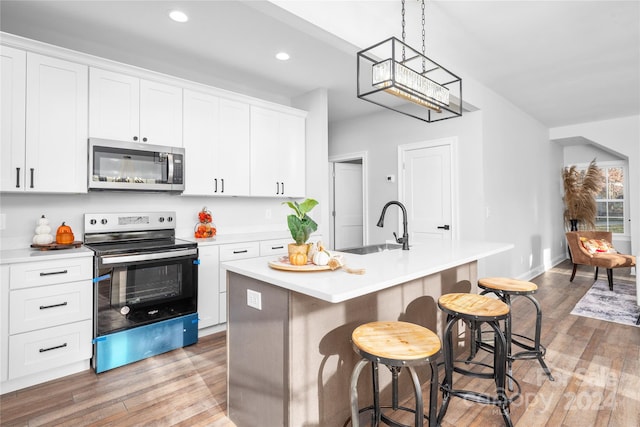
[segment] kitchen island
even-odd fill
[[[391,250],[365,255],[343,254],[345,266],[366,271],[363,275],[349,274],[344,269],[318,272],[297,272],[276,270],[268,266],[273,256],[235,261],[223,264],[228,272],[228,303],[229,309],[227,329],[228,365],[228,417],[239,427],[260,425],[279,426],[342,426],[349,415],[349,382],[352,369],[357,360],[350,341],[351,332],[360,324],[376,320],[401,320],[416,323],[441,334],[445,322],[437,306],[438,297],[446,293],[476,291],[477,273],[477,260],[511,249],[512,244],[460,241],[435,241],[412,246],[410,251]],[[362,399],[369,398],[369,380],[361,375]],[[389,382],[383,378],[381,383],[383,387]],[[429,377],[423,372],[421,379]]]

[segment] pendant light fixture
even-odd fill
[[[402,6],[402,42],[394,36],[357,53],[357,97],[406,115],[428,122],[432,122],[462,116],[462,82],[460,78],[432,60],[425,56],[425,0],[420,0],[422,13],[422,52],[417,51],[405,43],[405,0],[401,0]]]

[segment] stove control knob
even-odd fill
[[[164,217],[159,217],[159,222],[162,223],[166,220],[165,219]]]
[[[108,222],[106,218],[104,218],[100,220],[101,224],[106,225]]]
[[[168,218],[167,216],[167,221],[169,222],[173,222],[173,217],[169,216]]]
[[[92,219],[89,221],[91,225],[95,225],[97,223],[96,219]]]

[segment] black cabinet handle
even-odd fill
[[[449,225],[446,225],[442,226],[438,226],[437,229],[450,230],[450,226]]]
[[[224,180],[225,179],[221,178],[221,193],[224,193]]]
[[[38,308],[41,310],[58,307],[67,306],[68,304],[66,301],[65,302],[56,304],[49,305],[45,306],[42,305]]]
[[[279,182],[275,183],[277,184],[277,189],[276,194],[280,194],[279,187],[280,189],[279,184],[280,186]]]
[[[282,246],[272,246],[272,248],[270,249],[274,250],[278,249],[282,249],[285,247],[281,245]]]
[[[247,250],[239,250],[237,251],[233,251],[234,255],[235,254],[247,253],[249,251]]]
[[[281,194],[284,195],[285,193],[285,187],[284,182],[280,183],[282,184],[282,189]]]
[[[16,169],[16,188],[20,188],[20,169],[18,166]]]
[[[45,276],[61,274],[67,274],[68,272],[68,270],[64,269],[66,270],[51,272],[42,272],[41,271],[40,276]]]
[[[133,141],[138,141],[138,137],[136,136],[134,136],[133,139]]]
[[[214,178],[214,193],[217,193],[218,189],[218,182],[217,178]]]
[[[30,188],[34,188],[34,168],[30,168]]]
[[[53,350],[62,348],[67,347],[67,343],[62,343],[64,344],[48,348],[40,348],[39,351],[41,353]]]
[[[147,142],[148,138],[147,137],[143,137],[142,141],[145,142]]]

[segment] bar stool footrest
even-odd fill
[[[497,406],[507,406],[519,398],[521,394],[521,387],[517,380],[511,375],[505,374],[507,378],[511,380],[517,386],[517,391],[513,392],[510,396],[504,395],[505,399],[500,399],[499,397],[469,390],[459,389],[451,389],[444,385],[440,385],[440,389],[445,393],[477,403],[484,404],[489,404]]]
[[[413,427],[412,425],[408,425],[400,423],[390,418],[386,414],[381,414],[381,422],[391,427]],[[389,405],[381,405],[379,409],[390,409],[395,411],[399,410],[409,412],[415,415],[415,409],[399,406],[395,409]],[[371,410],[372,414],[372,423],[374,422],[373,417],[373,412],[376,408],[372,405],[367,407],[366,407],[359,410],[359,414],[362,414]],[[345,426],[349,425],[350,417],[344,425]],[[423,415],[424,419],[427,420],[430,418],[426,415]]]

